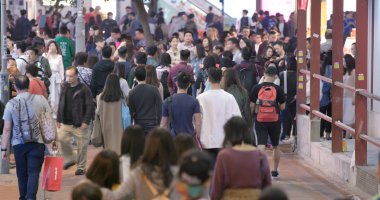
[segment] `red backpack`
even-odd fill
[[[259,90],[258,97],[259,105],[257,116],[257,121],[260,122],[277,122],[279,119],[279,115],[277,109],[277,100],[276,102],[277,95],[277,91],[275,87],[273,86],[264,86]]]

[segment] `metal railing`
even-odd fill
[[[332,118],[324,114],[317,110],[311,110],[310,106],[309,106],[305,104],[300,104],[299,107],[305,110],[310,112],[316,116],[327,121],[328,122],[332,123],[341,129],[347,131],[345,132],[351,133],[354,137],[365,141],[372,144],[373,145],[380,148],[380,140],[376,140],[376,139],[370,136],[369,136],[365,133],[360,133],[356,130],[340,121],[333,121]],[[371,93],[365,90],[361,89],[357,89],[353,87],[337,81],[333,84],[341,89],[345,89],[355,93],[364,97],[379,101],[380,101],[380,96]],[[332,84],[332,79],[322,76],[318,74],[311,74],[311,72],[307,70],[301,69],[300,72],[301,74],[309,76],[326,82]],[[356,147],[355,145],[355,150],[357,150]]]

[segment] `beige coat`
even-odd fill
[[[123,132],[122,117],[122,101],[120,100],[116,102],[105,102],[100,99],[101,94],[97,96],[97,107],[96,114],[99,115],[104,144],[104,148],[115,151],[119,156],[121,152],[121,144]]]

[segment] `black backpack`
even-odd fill
[[[242,27],[248,27],[249,25],[249,21],[248,17],[242,17],[241,19],[241,23],[240,27],[244,28]]]
[[[239,72],[239,75],[242,86],[249,92],[255,84],[256,81],[253,79],[256,79],[256,77],[253,77],[253,69],[250,67],[246,68],[242,68]]]
[[[168,79],[169,73],[168,71],[164,71],[162,74],[161,79],[162,80],[160,80],[163,87],[164,100],[165,99],[167,98],[170,97],[170,93],[168,87],[167,81]]]

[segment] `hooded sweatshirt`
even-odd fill
[[[91,90],[94,98],[99,94],[101,93],[104,87],[106,80],[107,76],[113,71],[114,66],[114,62],[108,59],[106,59],[98,62],[93,68],[92,78],[91,83]]]

